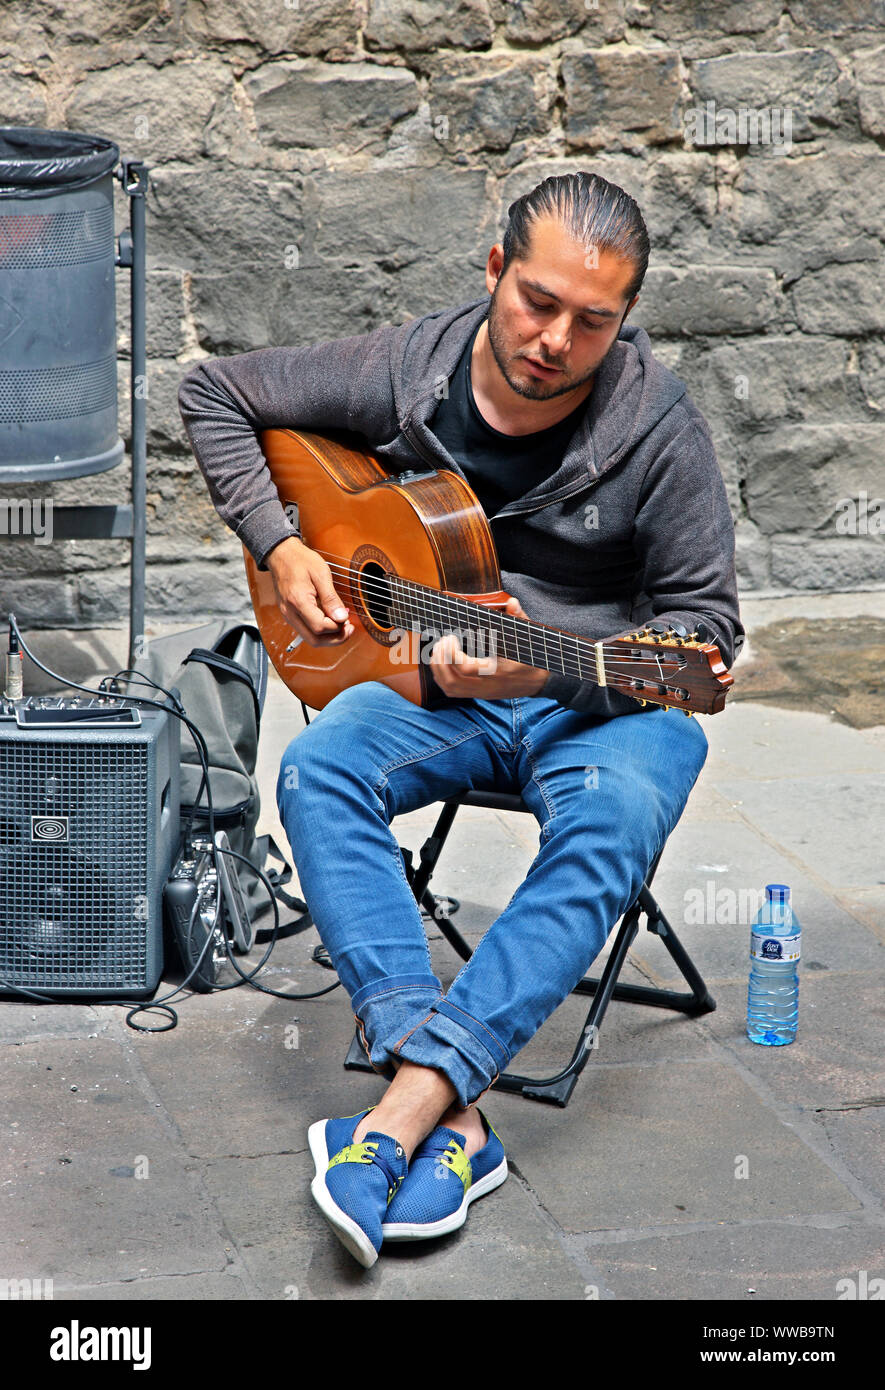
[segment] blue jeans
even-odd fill
[[[277,803],[311,915],[346,990],[373,1064],[379,1069],[394,1056],[444,1072],[464,1107],[481,1096],[590,967],[619,918],[636,896],[651,864],[678,820],[707,755],[707,740],[697,721],[663,708],[607,719],[579,713],[545,697],[493,700],[451,699],[437,708],[420,708],[381,682],[364,682],[337,694],[284,751],[277,787]],[[390,823],[395,817],[470,789],[520,792],[540,824],[539,850],[524,879],[445,993],[433,971],[424,927]]]

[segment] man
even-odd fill
[[[574,676],[467,655],[453,633],[433,647],[431,666],[438,693],[426,709],[416,706],[379,681],[351,687],[331,700],[284,753],[276,796],[306,901],[346,989],[370,1059],[392,1082],[374,1109],[310,1126],[315,1198],[343,1244],[368,1267],[385,1240],[430,1238],[462,1225],[470,1202],[505,1180],[504,1147],[475,1104],[591,965],[678,819],[706,756],[706,739],[695,721]],[[325,560],[293,535],[259,451],[255,432],[265,426],[355,430],[390,468],[451,468],[468,479],[489,518],[511,612],[596,639],[617,635],[653,617],[704,632],[730,665],[742,639],[735,584],[733,525],[707,425],[678,380],[654,359],[645,331],[625,325],[645,275],[649,246],[642,214],[629,195],[596,175],[581,173],[546,180],[511,206],[506,237],[489,252],[484,299],[357,337],[301,348],[268,349],[194,368],[181,387],[182,415],[217,509],[273,578],[281,613],[313,646],[343,643],[354,631]],[[446,992],[433,972],[422,924],[390,826],[393,817],[470,788],[519,790],[541,825],[540,850],[525,880]]]

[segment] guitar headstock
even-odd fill
[[[649,703],[682,710],[689,715],[696,713],[713,714],[723,709],[728,691],[734,683],[734,679],[725,666],[718,648],[711,642],[701,640],[697,631],[689,634],[662,623],[651,623],[624,636],[603,643],[606,683],[608,687],[620,690],[644,704]]]

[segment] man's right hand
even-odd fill
[[[334,587],[332,571],[321,555],[293,536],[282,541],[269,552],[265,562],[272,577],[279,610],[283,617],[308,644],[316,647],[340,644],[351,636],[355,630],[353,623],[347,619],[347,609]]]

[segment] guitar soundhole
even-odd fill
[[[358,547],[351,557],[350,572],[354,576],[351,586],[354,605],[368,637],[380,645],[391,648],[402,639],[401,616],[395,610],[399,602],[396,581],[399,577],[393,564],[384,551],[373,545],[366,543]]]
[[[360,593],[365,609],[373,623],[382,628],[389,628],[393,626],[393,620],[391,612],[391,596],[387,573],[378,562],[371,561],[362,568],[359,581]]]

